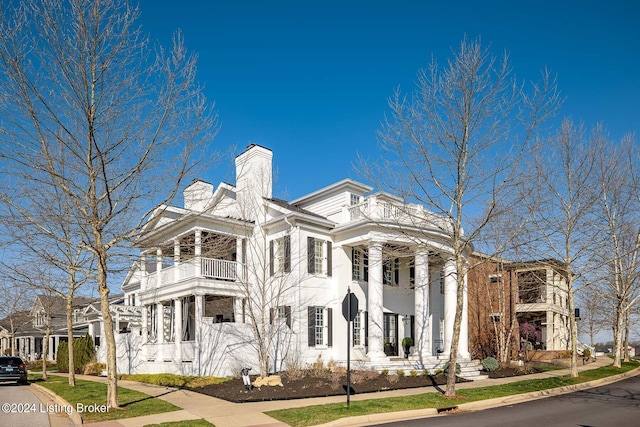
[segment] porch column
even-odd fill
[[[55,338],[54,336],[50,336],[49,338],[48,355],[48,359],[51,360],[55,360],[55,348],[54,350],[55,344]]]
[[[197,375],[200,376],[201,374],[201,363],[202,353],[205,349],[203,345],[201,331],[201,327],[203,312],[203,295],[195,295],[195,331],[196,347],[197,349],[195,357],[196,369]]]
[[[163,249],[159,248],[156,251],[156,286],[159,287],[162,285],[162,279],[161,275],[162,265],[162,250]]]
[[[160,302],[156,304],[156,328],[157,332],[156,341],[158,343],[164,343],[164,305]]]
[[[196,275],[200,276],[202,273],[202,262],[201,258],[202,240],[202,231],[196,228],[194,239],[194,249],[195,263]]]
[[[369,271],[368,294],[367,296],[368,302],[367,306],[368,310],[368,348],[367,357],[371,360],[385,358],[384,348],[383,319],[384,321],[383,306],[383,292],[382,269],[382,243],[378,242],[372,242],[368,247]]]
[[[177,281],[176,282],[180,280],[180,273],[179,269],[180,257],[181,254],[180,249],[180,243],[179,239],[175,239],[174,242],[174,253],[173,257],[174,265],[174,281]]]
[[[35,337],[29,337],[29,346],[28,359],[32,361],[35,360]]]
[[[429,288],[430,290],[429,275],[428,252],[425,248],[421,247],[416,251],[414,264],[415,268],[414,301],[415,331],[414,353],[412,356],[419,360],[424,360],[424,358],[432,355],[431,350],[431,337],[432,333],[431,328],[429,300]]]
[[[173,300],[174,306],[174,343],[175,349],[174,353],[176,356],[177,361],[182,361],[182,310],[182,298],[178,298]]]
[[[465,359],[470,359],[470,354],[468,348],[468,280],[468,275],[466,272],[463,279],[464,280],[463,297],[463,309],[461,323],[458,351],[459,357]]]
[[[443,356],[450,356],[453,333],[453,327],[455,319],[457,286],[456,279],[456,274],[455,261],[451,258],[446,260],[444,267],[444,331]]]
[[[141,282],[141,291],[143,291],[147,289],[148,285],[148,281],[146,269],[146,254],[141,252],[140,256],[140,260]]]
[[[150,306],[145,305],[143,306],[142,307],[142,317],[141,324],[142,344],[146,344],[148,341],[148,332],[149,334],[148,325],[148,307]]]

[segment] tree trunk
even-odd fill
[[[67,336],[68,338],[68,361],[69,371],[68,380],[69,386],[75,386],[75,371],[74,354],[73,331],[73,322],[72,315],[73,313],[72,296],[67,296],[66,301],[66,322],[68,330]]]
[[[100,295],[101,307],[101,313],[103,318],[104,328],[104,340],[106,345],[107,361],[107,404],[111,409],[118,408],[117,376],[116,353],[116,347],[113,323],[109,308],[109,289],[107,283],[107,255],[99,240],[97,247],[98,247],[97,255],[98,273],[98,290]]]
[[[571,344],[571,377],[578,377],[577,362],[577,340],[578,342],[577,326],[575,316],[575,308],[574,293],[572,288],[573,284],[573,280],[568,280],[568,299],[570,316],[569,318],[570,322]]]
[[[459,255],[456,260],[456,283],[457,287],[456,294],[456,309],[455,313],[449,361],[449,368],[447,374],[447,382],[445,392],[445,397],[456,397],[456,391],[455,387],[456,381],[456,369],[460,332],[462,320],[464,296],[464,262]]]
[[[630,316],[629,312],[630,308],[626,303],[625,305],[625,318],[624,327],[625,325],[624,342],[623,352],[624,358],[624,362],[630,362],[629,346],[630,320]]]
[[[50,329],[49,323],[51,318],[49,317],[47,325],[43,344],[42,365],[42,379],[47,381],[47,357],[49,349]]]
[[[623,318],[624,315],[621,301],[619,301],[616,308],[616,318],[614,328],[614,361],[613,366],[617,368],[621,368],[622,350],[622,340]]]

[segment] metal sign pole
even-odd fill
[[[351,338],[350,334],[351,328],[350,329],[351,309],[351,294],[350,287],[348,287],[347,297],[348,299],[348,309],[347,332],[347,391],[347,409],[350,405],[350,350]]]

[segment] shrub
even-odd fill
[[[68,343],[65,341],[60,341],[56,353],[56,360],[59,372],[69,372],[69,362]]]
[[[409,346],[409,347],[413,345],[414,344],[412,338],[410,337],[404,337],[402,341],[402,346],[405,347]]]
[[[416,377],[418,373],[417,372],[416,370],[411,370],[410,372],[410,376],[415,377]]]
[[[84,366],[94,360],[95,356],[95,348],[93,342],[93,340],[89,334],[87,334],[83,337],[73,339],[74,353],[74,369],[76,374],[80,374],[84,372]],[[65,341],[60,341],[56,354],[56,361],[60,372],[69,372],[68,343]]]
[[[426,369],[422,371],[422,375],[424,376],[428,376],[430,375],[428,369]]]
[[[398,370],[396,370],[396,374],[400,377],[404,377],[405,375],[405,374],[404,370],[400,369]]]
[[[89,363],[84,366],[84,375],[100,375],[106,368],[106,364],[102,363],[96,363],[98,362],[94,363]]]
[[[388,369],[384,369],[381,371],[381,375],[386,376],[388,376],[389,372],[389,370]]]
[[[589,359],[591,356],[591,350],[589,348],[585,348],[583,351],[583,356],[585,359]]]
[[[461,370],[459,363],[456,363],[455,370],[455,374],[458,375],[460,374]],[[443,369],[443,373],[448,374],[449,362],[448,362],[444,365]]]
[[[499,368],[499,365],[497,361],[494,357],[488,357],[481,361],[484,370],[490,372],[495,370]]]

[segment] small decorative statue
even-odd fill
[[[243,381],[244,384],[247,391],[251,391],[252,387],[251,382],[249,375],[249,370],[250,372],[252,368],[251,368],[246,367],[241,370],[241,374]]]

